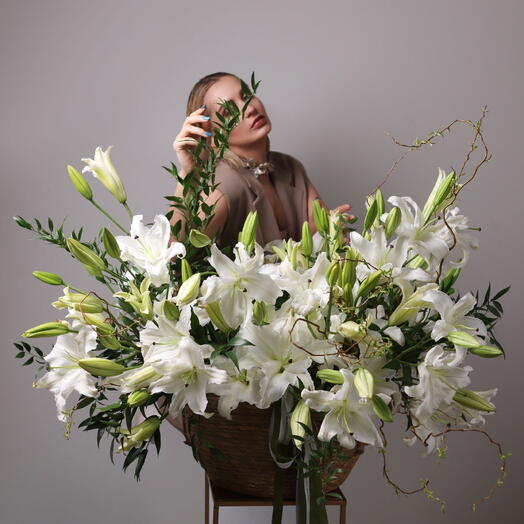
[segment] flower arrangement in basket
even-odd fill
[[[231,101],[222,103],[227,115],[215,113],[221,124],[214,137],[216,151],[201,141],[193,153],[197,167],[181,179],[174,164],[165,168],[183,187],[183,197],[166,197],[186,218],[170,225],[173,209],[148,225],[128,208],[126,190],[111,161],[109,149],[97,148],[93,159],[85,158],[83,172],[91,172],[126,209],[132,221],[128,229],[97,204],[88,181],[72,166],[66,168],[77,191],[111,220],[92,241],[83,238],[83,227],[65,236],[63,227],[15,217],[17,224],[69,253],[98,281],[103,291],[79,290],[54,273],[35,271],[34,276],[47,284],[65,287],[52,307],[67,311],[65,318],[44,323],[22,333],[23,338],[57,337],[49,353],[24,341],[15,344],[18,358],[30,357],[23,364],[36,364],[43,374],[32,386],[53,392],[60,421],[65,422],[67,438],[76,412],[85,413],[78,427],[96,431],[98,446],[103,437],[109,438],[111,461],[115,451],[124,455],[123,469],[134,463],[137,481],[152,443],[160,451],[162,422],[189,410],[200,421],[219,416],[229,420],[241,403],[272,412],[269,433],[270,451],[279,471],[292,465],[296,468],[297,522],[327,522],[323,486],[341,470],[329,470],[334,444],[348,452],[363,444],[376,447],[385,457],[386,441],[383,427],[401,413],[407,417],[410,446],[418,440],[429,454],[445,455],[448,431],[478,431],[495,409],[492,400],[498,389],[478,391],[471,387],[471,361],[499,356],[504,353],[492,330],[503,310],[499,300],[510,287],[493,294],[489,286],[482,302],[470,292],[460,297],[453,287],[477,240],[467,219],[454,204],[460,192],[488,157],[479,122],[462,121],[475,128],[472,152],[480,138],[487,154],[467,178],[464,169],[440,172],[422,209],[408,196],[390,196],[386,204],[379,188],[369,196],[361,232],[350,228],[350,243],[346,243],[340,213],[314,205],[315,234],[305,221],[300,240],[273,241],[262,247],[256,242],[257,214],[251,211],[232,251],[219,249],[215,241],[204,233],[214,211],[204,200],[214,186],[214,169],[226,150],[229,136],[259,86],[251,76],[251,87],[240,81],[248,100],[241,110]],[[280,521],[282,498],[276,474],[273,522]],[[450,129],[451,125],[405,147],[414,150]],[[502,464],[496,485],[502,485],[507,454],[497,444]],[[206,410],[213,394],[218,400],[216,415]],[[443,505],[423,481],[420,490]],[[209,161],[204,164],[199,158],[203,147],[209,148]],[[72,393],[80,395],[71,407],[65,407]],[[157,407],[161,397],[167,409]]]

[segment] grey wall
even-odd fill
[[[450,435],[448,459],[437,465],[435,458],[421,459],[421,447],[408,448],[402,443],[403,419],[389,429],[389,474],[407,490],[417,489],[420,478],[429,477],[435,494],[449,501],[445,515],[422,494],[398,497],[383,477],[381,455],[371,449],[363,456],[343,488],[350,501],[349,522],[476,522],[511,521],[524,509],[518,480],[522,470],[522,333],[522,157],[523,3],[516,1],[369,1],[304,2],[58,1],[1,0],[0,9],[2,187],[1,192],[2,283],[1,421],[1,521],[24,524],[110,522],[193,523],[203,521],[203,473],[175,429],[165,428],[161,458],[149,457],[140,483],[109,461],[106,444],[96,448],[95,435],[73,428],[71,440],[64,440],[51,394],[31,388],[35,368],[21,367],[12,347],[23,329],[59,316],[50,305],[60,290],[42,285],[31,276],[33,269],[55,271],[80,287],[96,284],[66,254],[15,226],[11,216],[67,218],[66,231],[84,225],[89,238],[106,222],[74,192],[64,169],[69,162],[81,168],[80,157],[91,156],[96,146],[114,144],[113,159],[127,186],[131,208],[149,220],[166,209],[164,197],[175,189],[163,167],[176,158],[170,146],[182,123],[187,95],[194,82],[209,72],[226,70],[248,79],[253,69],[261,83],[258,93],[272,118],[272,148],[298,156],[330,207],[349,202],[358,216],[363,212],[363,199],[381,180],[402,151],[385,132],[408,144],[456,118],[478,120],[484,103],[489,106],[484,128],[492,159],[462,195],[460,205],[473,224],[482,227],[479,250],[462,273],[460,291],[514,285],[504,304],[507,312],[497,331],[508,358],[492,360],[471,359],[473,386],[481,390],[499,386],[496,415],[487,418],[487,430],[511,452],[505,485],[473,514],[469,505],[487,493],[499,470],[497,452],[480,433]],[[428,192],[439,167],[459,167],[471,138],[471,128],[457,128],[434,146],[409,154],[384,188],[384,194],[409,194],[420,201]],[[269,523],[270,508],[224,510],[222,523]],[[127,219],[98,186],[99,200]],[[293,522],[293,511],[286,507],[286,522]]]

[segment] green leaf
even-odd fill
[[[500,298],[505,294],[508,292],[511,287],[512,286],[509,286],[501,290],[494,296],[492,300],[494,301]]]

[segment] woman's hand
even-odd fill
[[[354,219],[355,217],[354,215],[345,213],[352,207],[352,206],[346,203],[338,206],[333,210],[335,211],[339,211],[342,215],[340,225],[343,227],[345,223]],[[344,237],[344,242],[347,243],[351,240],[349,234],[345,234]]]
[[[190,150],[195,148],[198,144],[198,137],[202,137],[206,138],[210,136],[209,132],[202,128],[202,124],[206,124],[210,121],[210,117],[204,114],[205,107],[200,107],[189,115],[185,119],[181,129],[173,142],[173,148],[179,161],[180,167],[179,173],[182,178],[196,165],[192,154]]]

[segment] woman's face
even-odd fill
[[[251,146],[262,139],[264,140],[271,130],[271,122],[260,99],[254,94],[245,112],[244,116],[230,134],[229,142],[229,146],[241,148],[247,146]],[[206,105],[205,113],[211,116],[211,120],[202,127],[211,132],[218,126],[219,122],[214,113],[219,112],[225,116],[226,110],[217,104],[227,100],[233,100],[241,110],[245,102],[246,98],[241,89],[240,79],[232,76],[223,76],[210,87],[205,95],[204,102]],[[265,117],[253,127],[253,122],[259,116]]]

